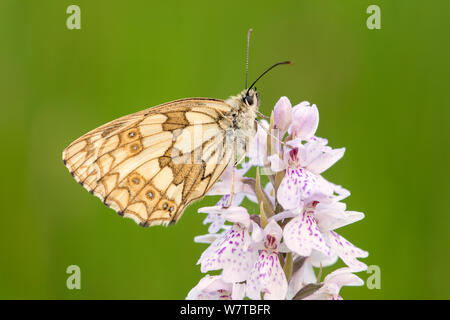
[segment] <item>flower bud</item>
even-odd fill
[[[281,97],[276,104],[274,108],[274,120],[276,128],[280,130],[280,131],[284,133],[289,127],[291,123],[292,119],[292,107],[290,102],[288,98],[286,97]]]
[[[309,102],[305,101],[293,107],[292,114],[292,124],[288,132],[296,138],[301,138],[302,140],[306,140],[312,137],[315,133],[317,129],[319,121],[319,115],[318,110],[315,104],[310,106]]]

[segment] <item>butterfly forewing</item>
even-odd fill
[[[226,131],[231,124],[225,114],[230,111],[230,106],[221,100],[197,98],[175,101],[120,118],[104,125],[82,136],[67,147],[63,153],[63,161],[75,179],[89,191],[121,215],[131,218],[143,226],[176,222],[189,203],[204,196],[211,187],[220,177],[232,158],[232,150],[227,146]]]

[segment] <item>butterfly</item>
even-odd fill
[[[121,216],[132,219],[141,226],[166,225],[175,223],[189,204],[205,195],[219,179],[227,167],[240,155],[245,155],[257,128],[256,123],[260,101],[257,91],[253,86],[262,76],[275,66],[290,62],[284,61],[274,65],[267,70],[248,88],[226,100],[207,98],[188,98],[170,102],[116,119],[85,134],[70,144],[62,153],[63,162],[75,180],[92,194],[102,200],[104,204],[113,209]]]

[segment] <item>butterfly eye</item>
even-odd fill
[[[252,97],[248,95],[247,94],[245,98],[244,99],[245,101],[248,105],[252,105],[254,101],[253,102],[253,97]]]

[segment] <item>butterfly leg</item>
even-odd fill
[[[256,111],[256,114],[260,117],[264,119],[269,119],[271,118],[267,116],[258,111]]]
[[[247,153],[245,153],[238,159],[240,160],[235,161],[234,165],[233,163],[233,168],[236,168],[245,158]]]
[[[239,158],[240,159],[234,162],[236,163],[233,164],[231,176],[231,188],[229,201],[227,205],[223,208],[229,208],[232,204],[233,197],[234,193],[234,184],[235,170],[238,165],[245,159],[247,152],[246,152]]]
[[[232,170],[231,175],[231,188],[229,197],[229,201],[228,204],[223,208],[229,208],[232,204],[234,192],[234,182],[235,170],[235,166],[234,166],[230,169]]]
[[[281,144],[286,147],[290,149],[293,149],[293,147],[289,145],[284,142],[278,137],[277,137],[270,132],[269,131],[269,130],[265,128],[262,124],[260,124],[258,120],[255,120],[259,127],[260,127],[270,136],[276,140]]]

